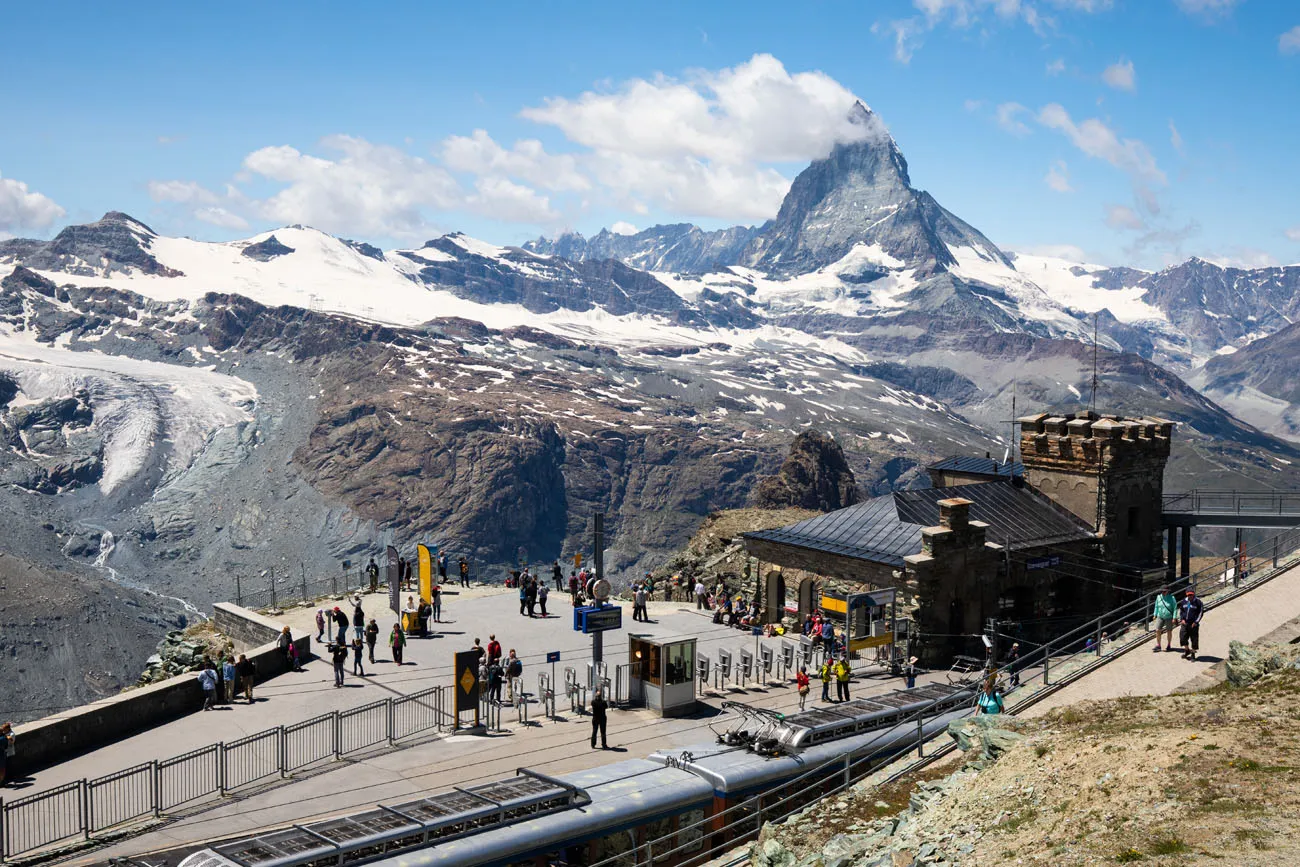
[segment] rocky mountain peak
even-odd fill
[[[755,488],[752,496],[753,506],[762,509],[801,508],[827,512],[857,503],[860,498],[854,473],[849,466],[841,447],[833,438],[815,429],[799,434],[792,443],[789,454],[778,473],[761,480]]]
[[[89,225],[120,224],[135,227],[141,229],[149,235],[156,237],[157,233],[144,223],[123,212],[117,211],[109,211],[96,223]]]

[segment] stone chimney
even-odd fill
[[[973,501],[963,498],[957,497],[938,501],[939,511],[939,520],[941,526],[958,533],[965,531],[969,525],[969,508]]]

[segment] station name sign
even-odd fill
[[[622,628],[622,608],[618,606],[587,606],[573,609],[573,630],[587,634]]]

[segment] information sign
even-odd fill
[[[588,634],[621,628],[622,608],[617,606],[588,606],[573,609],[574,624],[573,629]]]
[[[561,655],[560,650],[546,653],[546,663],[558,663],[561,659]]]

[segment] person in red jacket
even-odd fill
[[[494,634],[489,636],[490,640],[487,646],[487,661],[490,666],[494,662],[499,662],[502,655],[502,649],[501,645],[496,639]]]
[[[806,698],[810,691],[810,678],[806,671],[805,667],[801,666],[796,676],[797,690],[799,698],[799,710],[804,712],[805,708]]]

